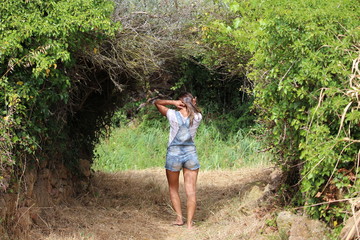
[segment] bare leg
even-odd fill
[[[169,188],[170,198],[174,209],[177,215],[177,217],[174,223],[174,224],[178,225],[182,225],[184,224],[183,219],[181,207],[181,202],[179,194],[179,176],[180,172],[175,172],[168,170],[166,170],[166,174],[168,182]]]
[[[191,170],[184,168],[183,170],[184,176],[184,180],[185,190],[187,198],[187,228],[192,230],[193,226],[193,219],[196,207],[196,185],[198,173],[199,169],[195,170]]]

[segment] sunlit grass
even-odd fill
[[[93,166],[94,170],[111,171],[116,171],[134,169],[143,169],[153,167],[163,167],[165,159],[169,130],[166,126],[156,125],[147,127],[130,125],[114,129],[110,137],[102,139],[95,149],[96,156]],[[224,140],[219,131],[213,124],[202,124],[199,129],[195,140],[202,170],[203,169],[232,169],[249,166],[266,165],[270,164],[272,156],[268,153],[260,152],[262,148],[262,144],[253,136],[242,131],[240,131]]]

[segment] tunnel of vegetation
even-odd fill
[[[38,0],[8,1],[0,6],[0,102],[1,106],[0,131],[0,190],[3,195],[26,192],[25,173],[33,169],[57,167],[55,162],[64,164],[78,180],[82,178],[79,159],[92,159],[94,146],[106,127],[113,122],[112,115],[118,109],[132,102],[138,103],[127,109],[127,117],[134,117],[140,108],[158,97],[175,97],[174,90],[188,90],[201,97],[201,105],[208,118],[214,120],[225,137],[242,129],[248,129],[257,124],[256,132],[275,155],[276,161],[286,171],[282,190],[286,200],[298,205],[310,205],[322,202],[326,203],[307,208],[311,215],[326,220],[330,225],[341,222],[349,213],[350,205],[344,200],[359,197],[360,126],[359,79],[360,44],[359,7],[356,1],[301,1],[239,1],[235,0],[221,1],[147,1],[117,0],[113,2],[104,0],[44,1]],[[9,226],[15,221],[10,213],[2,217],[1,223]]]

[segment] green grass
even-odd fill
[[[163,167],[165,158],[169,131],[168,127],[164,127],[164,124],[159,123],[150,126],[138,125],[139,126],[129,125],[113,129],[110,137],[102,139],[95,149],[95,153],[96,157],[93,166],[94,170],[110,171],[110,172],[133,169],[144,169],[152,167]],[[227,138],[227,140],[223,140],[218,129],[212,124],[205,124],[203,123],[198,130],[195,141],[199,158],[200,159],[201,169],[231,169],[262,165],[269,165],[273,157],[268,153],[259,152],[262,148],[262,144],[253,136],[242,131]]]

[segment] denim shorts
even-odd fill
[[[200,168],[200,164],[199,163],[197,154],[196,149],[194,145],[190,146],[169,146],[167,151],[165,168],[168,170],[172,171],[177,172],[184,168],[191,170],[195,170]]]

